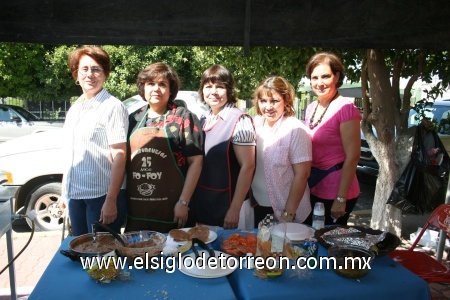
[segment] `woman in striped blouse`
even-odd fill
[[[68,164],[63,176],[62,195],[60,202],[64,210],[67,198],[73,235],[77,236],[91,232],[92,225],[95,221],[99,221],[109,226],[118,233],[125,220],[126,210],[126,197],[124,179],[126,156],[126,138],[128,127],[128,114],[122,102],[108,93],[103,86],[111,71],[109,54],[99,47],[82,47],[72,52],[69,57],[69,66],[76,84],[80,86],[83,93],[71,107],[67,114],[64,127],[66,140],[64,144]]]
[[[221,65],[213,65],[202,74],[199,92],[200,99],[210,107],[210,111],[202,120],[202,127],[205,134],[205,157],[202,171],[193,201],[193,205],[197,222],[205,225],[209,225],[213,230],[222,227],[226,229],[245,227],[243,217],[240,218],[240,212],[244,202],[249,196],[249,191],[254,173],[256,162],[255,158],[256,136],[252,120],[250,116],[235,106],[237,99],[234,88],[235,83],[231,72]]]

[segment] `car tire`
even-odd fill
[[[62,230],[63,224],[62,210],[56,204],[61,194],[61,182],[53,182],[51,183],[47,183],[40,186],[32,193],[27,208],[26,212],[28,216],[30,211],[35,210],[37,215],[34,221],[35,225],[35,231],[47,231]],[[28,224],[32,229],[32,221],[26,218]]]

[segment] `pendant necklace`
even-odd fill
[[[327,106],[320,117],[315,124],[313,122],[317,109],[320,104],[318,100],[318,103],[313,113],[311,118],[311,122],[309,125],[309,127],[311,130],[318,126],[321,122],[332,101],[336,98],[337,98],[338,92],[336,92],[336,93],[328,104]]]

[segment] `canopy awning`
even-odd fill
[[[16,0],[0,2],[0,41],[58,44],[86,44],[182,46],[206,45],[215,46],[244,46],[247,50],[253,46],[333,47],[342,48],[427,48],[450,49],[450,26],[448,20],[450,13],[450,6],[447,0],[380,0],[376,1],[346,0],[335,1],[321,0],[177,0],[164,1],[144,0],[100,0],[96,1],[80,0],[75,1],[63,0]]]

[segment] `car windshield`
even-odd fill
[[[21,107],[14,107],[15,111],[16,110],[29,121],[38,121],[41,119],[35,115],[27,110]]]
[[[444,134],[450,134],[450,106],[438,105],[432,105],[434,106],[424,108],[424,113],[425,117],[430,119],[434,123],[438,126],[438,132]],[[408,128],[418,124],[420,120],[416,117],[418,113],[411,108],[408,121]]]

